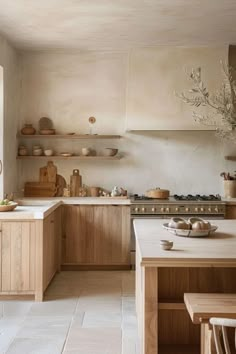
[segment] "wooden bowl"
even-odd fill
[[[13,210],[17,207],[18,203],[12,202],[8,205],[0,205],[0,212],[12,211]]]
[[[109,156],[107,157],[111,156],[115,156],[117,154],[118,150],[119,149],[113,148],[104,148],[103,151],[103,156]]]

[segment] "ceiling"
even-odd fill
[[[12,1],[0,0],[0,33],[10,40],[12,44],[19,48],[33,50],[73,49],[80,50],[122,50],[136,47],[162,45],[214,45],[236,43],[236,0],[230,0],[16,0]]]

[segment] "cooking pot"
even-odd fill
[[[169,198],[169,194],[170,194],[169,190],[168,190],[157,188],[153,189],[151,189],[147,191],[146,191],[145,195],[150,198],[163,199],[167,199]]]

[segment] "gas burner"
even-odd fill
[[[174,198],[175,200],[182,201],[221,201],[221,199],[220,195],[211,195],[213,194],[207,195],[198,195],[200,194],[194,195],[189,194],[187,195],[176,195],[175,193]]]
[[[133,197],[134,200],[137,201],[142,200],[140,201],[145,200],[143,201],[148,200],[152,200],[153,198],[148,197],[144,195],[142,195],[134,194]]]

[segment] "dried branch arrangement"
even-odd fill
[[[201,73],[201,68],[193,69],[191,71],[188,75],[193,86],[189,91],[176,95],[186,103],[197,108],[203,105],[209,109],[209,114],[203,114],[193,111],[193,117],[196,122],[210,126],[215,126],[216,130],[216,135],[222,138],[232,139],[236,142],[236,131],[234,131],[236,124],[236,82],[233,77],[235,69],[227,65],[222,65],[222,67],[224,78],[220,89],[213,93],[210,93],[202,80]]]

